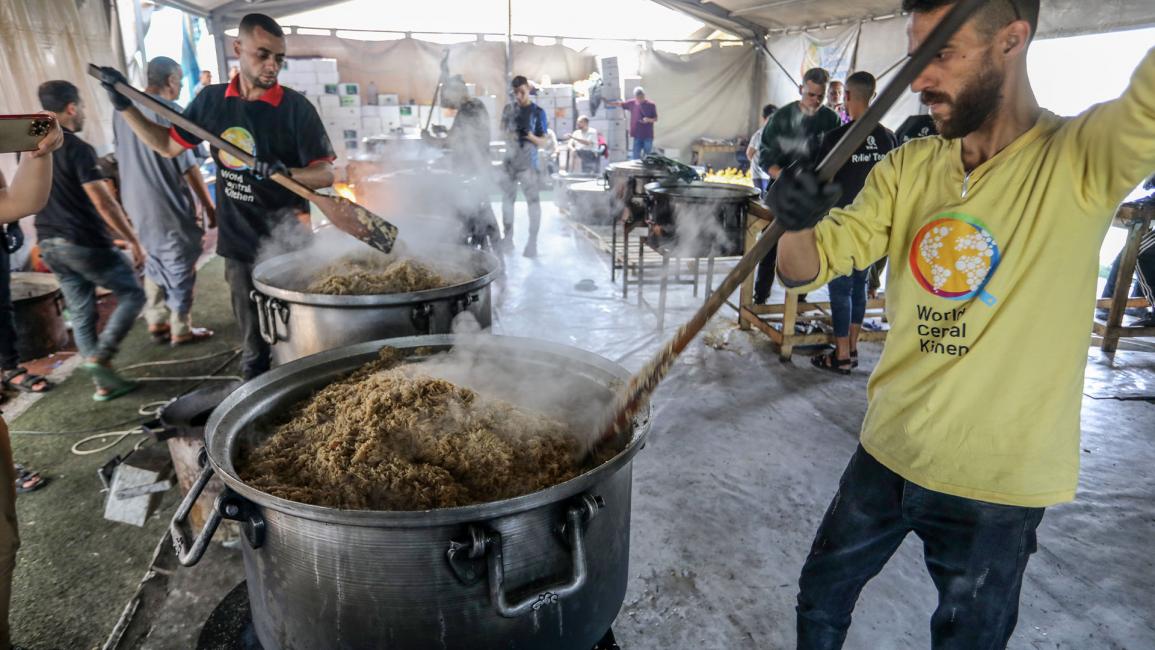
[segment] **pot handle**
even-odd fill
[[[258,325],[260,336],[267,344],[272,345],[287,338],[280,335],[277,324],[278,319],[287,327],[289,315],[289,307],[283,301],[266,296],[255,289],[250,294],[250,298],[256,305],[257,309]]]
[[[572,556],[572,576],[566,581],[553,584],[515,603],[510,603],[506,597],[504,579],[503,547],[501,534],[493,530],[483,532],[471,526],[473,541],[469,557],[477,560],[483,555],[487,556],[487,573],[491,603],[499,615],[508,618],[515,618],[540,609],[571,595],[583,588],[588,578],[587,555],[584,536],[584,527],[596,514],[603,503],[600,498],[587,494],[579,498],[577,503],[567,510],[565,526],[561,530],[568,540]],[[452,563],[454,548],[451,544],[450,558]]]
[[[204,555],[208,545],[223,517],[217,508],[214,509],[194,541],[190,545],[191,532],[186,532],[188,516],[204,488],[212,477],[214,472],[212,465],[207,462],[206,452],[202,448],[200,459],[202,470],[174,514],[170,524],[170,532],[175,550],[181,565],[188,567],[196,565]]]

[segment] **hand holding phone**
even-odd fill
[[[23,152],[33,152],[33,158],[48,155],[63,143],[63,135],[54,114],[49,113],[10,115],[0,115],[0,153]]]

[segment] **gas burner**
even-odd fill
[[[208,617],[201,631],[196,646],[197,650],[264,650],[258,639],[252,623],[246,582],[242,581],[227,594]],[[621,650],[611,629],[605,635],[591,650]]]

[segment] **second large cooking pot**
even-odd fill
[[[468,282],[438,289],[406,293],[371,295],[333,295],[310,293],[301,290],[302,277],[308,277],[310,270],[322,267],[313,251],[301,251],[274,257],[257,265],[252,273],[255,290],[251,298],[257,303],[261,335],[271,345],[274,364],[282,364],[316,353],[354,343],[386,338],[451,332],[455,317],[464,312],[470,312],[482,328],[488,328],[492,321],[490,285],[500,271],[500,260],[488,253],[457,246],[432,247],[425,256],[430,260],[445,259],[464,263],[475,271],[475,277]]]
[[[366,343],[333,350],[282,366],[240,387],[215,410],[206,430],[207,461],[197,486],[217,474],[228,487],[217,502],[217,514],[194,541],[185,530],[185,518],[198,491],[195,485],[174,516],[171,531],[182,565],[196,564],[222,517],[240,521],[245,538],[241,545],[255,631],[265,650],[360,648],[396,649],[457,648],[532,650],[588,650],[607,632],[623,604],[628,578],[632,461],[648,434],[648,410],[636,420],[621,451],[606,462],[564,483],[516,498],[455,508],[406,512],[348,511],[287,501],[251,487],[240,478],[235,466],[242,450],[268,433],[267,419],[282,414],[291,405],[374,358],[385,343],[415,358],[455,346],[469,346],[472,368],[485,375],[495,387],[503,381],[498,375],[553,378],[529,392],[564,383],[573,407],[591,417],[612,398],[612,390],[630,376],[624,368],[588,352],[562,345],[508,337],[428,336]],[[509,395],[517,404],[533,397]],[[487,363],[506,370],[494,374]]]
[[[657,246],[671,249],[680,257],[734,256],[743,254],[747,211],[750,200],[758,195],[758,190],[748,186],[695,181],[691,183],[678,182],[652,183],[646,186],[648,210],[649,239]]]

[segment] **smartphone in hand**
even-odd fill
[[[54,122],[50,117],[43,114],[28,114],[24,115],[0,115],[0,153],[25,152],[38,150],[40,141],[54,128]]]

